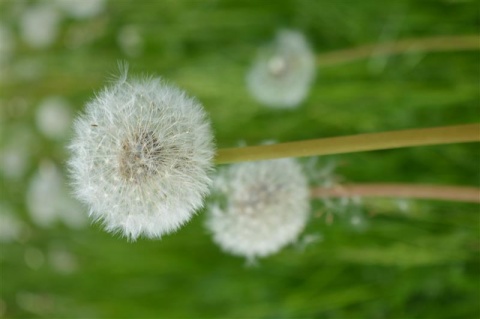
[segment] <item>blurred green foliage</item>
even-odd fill
[[[68,155],[66,148],[69,136],[53,141],[37,131],[36,114],[39,102],[50,96],[64,96],[78,112],[117,73],[117,60],[129,61],[131,74],[159,74],[200,99],[210,115],[219,147],[230,147],[242,142],[254,144],[267,140],[287,141],[377,131],[479,122],[479,52],[415,53],[366,60],[320,69],[308,99],[296,110],[270,110],[256,103],[246,91],[245,75],[259,47],[270,40],[279,28],[294,28],[303,31],[317,53],[372,43],[414,37],[479,33],[478,1],[458,0],[418,1],[401,0],[395,1],[235,0],[209,0],[109,1],[101,13],[88,19],[62,18],[55,42],[46,49],[33,49],[19,37],[19,23],[25,10],[39,1],[0,1],[0,22],[14,33],[15,47],[11,60],[3,66],[0,87],[0,151],[10,142],[24,143],[21,132],[31,132],[26,171],[16,180],[0,174],[0,202],[9,206],[25,225],[24,234],[16,241],[0,243],[0,317],[13,318],[410,318],[478,318],[480,314],[480,218],[478,205],[413,200],[403,211],[395,201],[369,200],[360,204],[369,225],[359,230],[337,215],[330,226],[318,212],[326,210],[321,201],[314,201],[312,219],[305,234],[321,238],[307,246],[295,245],[248,268],[243,260],[222,253],[212,242],[204,228],[202,212],[178,232],[159,241],[143,240],[133,243],[105,232],[96,224],[78,230],[58,224],[43,229],[31,221],[25,201],[28,185],[40,162],[47,159],[63,167]],[[480,151],[477,144],[461,144],[350,154],[318,160],[318,170],[329,160],[335,160],[343,180],[357,182],[393,182],[480,185]],[[128,55],[119,44],[119,32],[127,25],[136,29],[143,42],[140,53]],[[60,246],[74,257],[76,270],[63,274],[51,266],[51,252]]]

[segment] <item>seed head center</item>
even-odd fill
[[[144,132],[125,139],[122,143],[122,147],[119,158],[119,168],[120,174],[126,181],[140,181],[145,179],[150,176],[156,175],[162,162],[162,148],[158,140],[154,135],[153,132]]]
[[[240,198],[234,199],[234,205],[239,208],[244,212],[248,214],[252,213],[257,212],[262,209],[262,207],[268,206],[274,203],[275,199],[275,192],[270,185],[259,183],[260,184],[251,185],[246,193]]]
[[[288,64],[285,58],[280,56],[273,56],[268,62],[268,69],[270,73],[274,76],[279,77],[285,74],[287,70],[288,66]]]

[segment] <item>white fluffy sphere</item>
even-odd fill
[[[224,251],[250,259],[266,256],[276,252],[289,243],[295,241],[305,226],[309,215],[309,192],[307,180],[303,173],[299,164],[293,159],[281,159],[275,160],[234,164],[221,173],[215,183],[215,190],[218,200],[210,208],[206,227],[212,232],[214,240]]]
[[[268,106],[278,108],[291,108],[295,107],[305,99],[315,75],[316,68],[315,63],[315,58],[305,37],[300,32],[289,30],[283,30],[278,33],[274,42],[267,48],[260,51],[257,58],[254,63],[247,76],[247,86],[252,95],[260,102]]]
[[[196,210],[202,207],[204,197],[209,193],[210,179],[208,175],[211,169],[214,152],[213,137],[208,120],[203,108],[197,100],[189,97],[182,91],[155,78],[127,80],[126,75],[113,85],[105,89],[94,99],[87,104],[85,113],[77,118],[74,126],[75,136],[70,146],[71,154],[69,165],[76,196],[90,207],[90,215],[97,220],[102,221],[107,231],[118,231],[130,239],[134,240],[141,235],[152,238],[174,231],[190,219]]]

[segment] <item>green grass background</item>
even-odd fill
[[[102,14],[87,20],[63,19],[56,43],[44,50],[32,49],[18,38],[13,59],[2,71],[7,75],[0,84],[1,148],[24,129],[36,131],[24,179],[12,180],[0,175],[0,200],[11,206],[30,229],[28,240],[0,244],[0,314],[7,318],[391,318],[478,318],[480,314],[480,222],[479,205],[428,201],[412,201],[406,212],[401,212],[393,200],[369,200],[351,210],[362,210],[369,226],[358,231],[338,215],[331,226],[315,212],[326,211],[321,201],[313,202],[312,219],[305,233],[323,238],[301,250],[295,245],[260,261],[256,267],[246,267],[244,260],[223,253],[216,247],[205,229],[203,211],[176,233],[157,240],[140,240],[134,243],[106,233],[96,223],[80,230],[73,230],[61,224],[47,228],[38,227],[30,220],[25,202],[25,194],[29,181],[42,159],[50,159],[63,167],[69,153],[65,148],[69,137],[53,142],[35,130],[36,105],[46,97],[57,94],[68,99],[78,111],[117,73],[116,61],[125,60],[130,64],[130,74],[158,74],[184,89],[201,101],[210,115],[218,147],[231,147],[243,142],[254,145],[265,140],[287,141],[358,133],[479,122],[479,86],[480,56],[478,50],[443,53],[412,53],[388,57],[383,61],[371,59],[320,69],[306,101],[295,110],[275,110],[264,108],[249,96],[245,84],[245,75],[259,47],[272,39],[278,28],[296,28],[304,33],[317,53],[403,38],[442,35],[478,34],[480,17],[478,1],[380,1],[370,0],[190,1],[159,0],[155,1],[109,1]],[[480,151],[477,144],[461,144],[360,153],[320,158],[316,166],[318,170],[331,159],[338,163],[337,174],[349,182],[404,182],[480,186]],[[77,258],[78,270],[68,275],[58,273],[46,263],[38,269],[30,269],[25,262],[25,250],[33,247],[46,254],[52,245],[62,245]],[[123,25],[135,25],[144,39],[144,52],[137,57],[126,56],[117,43],[117,34]],[[14,0],[2,0],[0,4],[0,20],[17,33],[21,11],[12,9]],[[17,76],[16,71],[29,63],[43,66],[40,78],[30,81]],[[93,39],[74,49],[66,44],[71,30],[85,30]],[[21,294],[34,295],[40,299],[38,309],[25,309],[19,301]],[[15,104],[20,98],[27,107],[21,113]],[[375,69],[374,63],[386,63]]]

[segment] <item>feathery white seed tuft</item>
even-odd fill
[[[260,51],[257,58],[254,63],[247,76],[247,86],[252,95],[260,102],[268,106],[279,108],[291,108],[295,107],[304,100],[307,94],[315,75],[315,59],[306,39],[302,34],[296,31],[288,30],[283,30],[278,32],[275,41],[267,48]]]
[[[69,165],[77,197],[90,207],[90,215],[103,223],[107,231],[120,232],[133,241],[142,235],[151,238],[155,238],[174,231],[191,218],[196,210],[202,207],[204,196],[208,194],[211,181],[208,175],[212,168],[212,160],[214,153],[213,137],[208,119],[201,104],[176,87],[166,84],[158,78],[127,80],[126,73],[113,85],[105,89],[87,105],[85,113],[76,120],[74,128],[75,136],[70,146],[72,154]]]
[[[251,259],[267,256],[276,252],[286,245],[296,240],[298,236],[305,227],[309,214],[309,191],[307,181],[299,164],[293,159],[281,159],[267,161],[242,163],[232,165],[220,174],[214,184],[218,199],[210,208],[206,226],[213,233],[213,239],[224,251]]]

